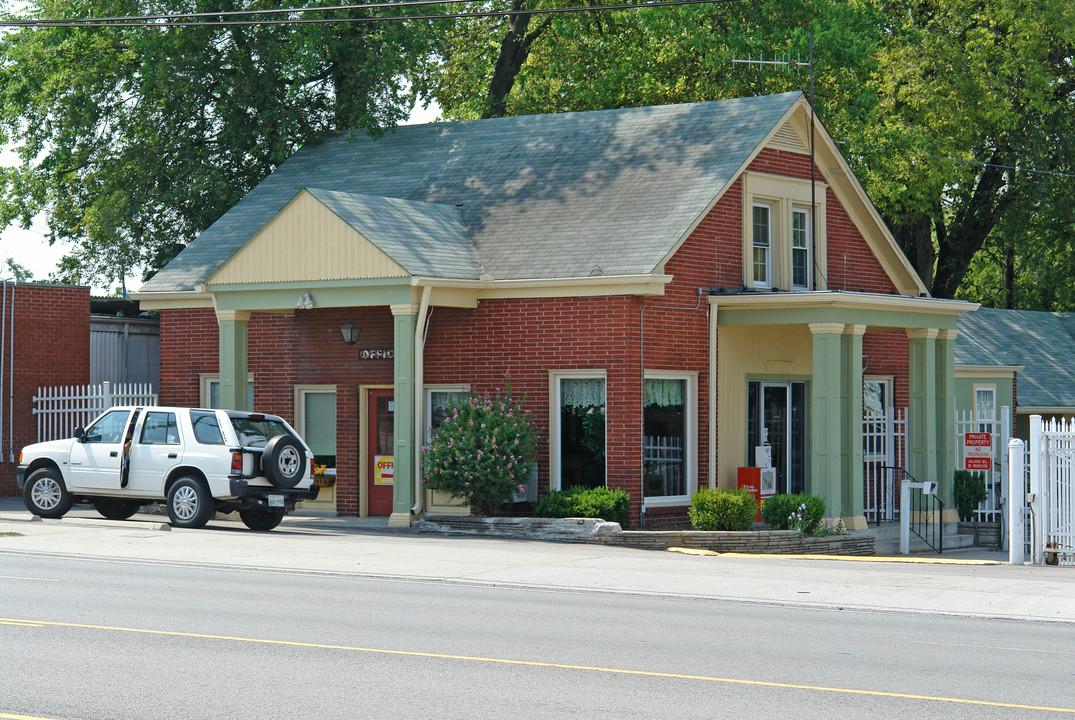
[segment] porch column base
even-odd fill
[[[410,527],[416,518],[408,512],[408,513],[393,512],[389,517],[388,527]]]
[[[846,516],[841,518],[847,531],[863,531],[868,529],[867,521],[863,515],[859,515],[855,516]]]

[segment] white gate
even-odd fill
[[[906,468],[908,463],[906,409],[895,409],[889,406],[882,415],[868,412],[864,415],[863,426],[864,494],[864,514],[868,522],[893,521],[897,514],[897,505],[899,476],[895,468]]]
[[[987,494],[976,510],[977,520],[981,522],[1000,522],[1007,502],[1007,445],[1011,435],[1011,414],[1009,406],[1002,406],[1000,420],[973,419],[973,415],[965,411],[957,412],[955,421],[956,433],[956,469],[964,469],[966,465],[967,433],[989,434],[992,459],[988,463],[988,469],[983,468],[976,471],[983,472]]]
[[[84,427],[108,408],[119,405],[157,405],[158,397],[150,383],[126,384],[112,384],[107,381],[95,386],[63,386],[39,388],[33,399],[35,406],[33,412],[38,422],[38,442],[71,437],[76,427]]]
[[[1033,415],[1030,419],[1029,465],[1030,469],[1029,492],[1024,495],[1030,510],[1030,554],[1032,562],[1056,564],[1075,565],[1075,419],[1042,421],[1041,415]],[[1017,466],[1021,454],[1020,441],[1013,441],[1011,450],[1012,466],[1009,481],[1014,494],[1024,487],[1022,468]],[[1012,542],[1011,559],[1013,563],[1022,563],[1022,547]],[[1013,530],[1018,518],[1013,514]]]

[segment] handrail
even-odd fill
[[[944,503],[936,494],[936,482],[918,482],[904,467],[894,466],[886,466],[881,469],[898,473],[900,489],[900,506],[899,511],[901,527],[900,553],[909,554],[909,533],[913,532],[929,547],[937,553],[943,553],[943,513]],[[920,490],[913,495],[910,490]]]

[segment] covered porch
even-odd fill
[[[956,458],[954,418],[955,410],[954,345],[958,315],[976,309],[976,304],[959,301],[847,292],[760,293],[734,292],[711,295],[711,345],[716,349],[711,364],[711,379],[717,390],[711,452],[716,476],[710,484],[734,489],[738,468],[755,465],[754,444],[764,437],[761,426],[768,430],[778,474],[778,491],[801,491],[823,497],[831,517],[843,517],[848,529],[865,529],[864,499],[863,390],[867,367],[889,379],[889,394],[906,402],[907,412],[909,473],[918,481],[936,482],[947,510],[953,508],[952,474]],[[782,402],[782,387],[788,399],[786,414],[766,413],[763,403]]]

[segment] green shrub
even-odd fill
[[[973,519],[974,513],[978,506],[987,496],[983,473],[964,470],[956,470],[954,474],[954,497],[957,510],[960,520],[969,521]]]
[[[700,530],[737,531],[751,529],[758,510],[753,494],[746,490],[726,490],[719,488],[703,488],[692,494],[692,502],[688,515],[693,527]]]
[[[817,496],[805,494],[778,494],[766,499],[763,503],[761,511],[762,518],[773,530],[797,530],[803,535],[813,534],[825,513],[825,502]]]
[[[621,527],[627,527],[630,494],[620,489],[572,487],[566,490],[552,491],[540,497],[536,503],[534,512],[535,516],[556,518],[575,517],[600,518],[607,521],[620,523]]]

